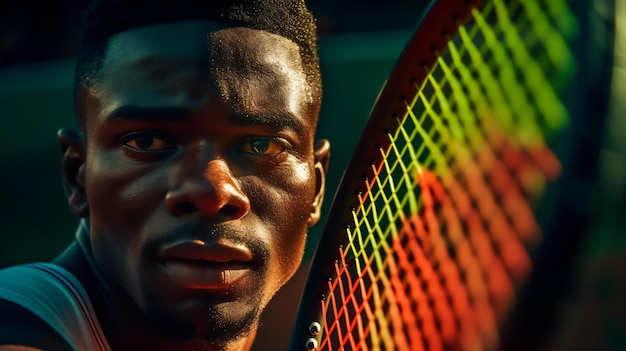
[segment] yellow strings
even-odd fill
[[[397,117],[398,129],[388,134],[391,145],[381,152],[383,163],[371,166],[376,177],[365,181],[367,191],[358,195],[359,207],[352,211],[354,223],[347,230],[349,242],[342,250],[342,259],[336,266],[339,277],[329,285],[333,291],[325,306],[337,320],[325,331],[338,334],[328,345],[334,342],[370,350],[432,346],[458,338],[474,346],[492,346],[497,344],[497,322],[514,294],[514,288],[528,271],[530,263],[522,244],[537,240],[540,233],[531,208],[550,180],[559,175],[559,163],[547,146],[548,137],[568,126],[567,111],[558,95],[575,69],[575,61],[567,45],[567,38],[576,32],[576,21],[563,0],[509,1],[495,0],[474,11],[470,23],[459,28],[458,36],[450,39],[447,50],[429,70],[427,79],[418,86],[418,93],[406,101],[407,113]],[[433,284],[423,288],[416,279],[404,284],[400,275],[418,276],[399,265],[398,260],[416,259],[426,260],[425,270],[439,276]],[[411,305],[412,289],[440,302],[431,309]],[[407,335],[402,323],[416,320],[425,324]],[[421,184],[430,174],[436,175],[435,184]],[[422,245],[411,253],[403,246]],[[425,207],[426,197],[433,197],[431,208]],[[419,238],[404,238],[414,229]],[[366,335],[365,342],[352,334]],[[424,227],[409,229],[407,223]],[[467,286],[458,289],[453,281]],[[433,297],[433,290],[442,297]]]

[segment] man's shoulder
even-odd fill
[[[16,344],[42,348],[39,339],[45,341],[45,350],[66,350],[71,349],[110,350],[109,346],[94,309],[93,298],[88,292],[97,295],[93,286],[93,272],[77,245],[74,243],[52,263],[39,263],[15,266],[0,270],[0,315],[5,316],[0,318],[0,345]],[[16,315],[15,319],[9,316]]]
[[[28,346],[35,349],[56,350],[72,350],[61,336],[49,325],[39,317],[24,307],[18,304],[4,299],[0,299],[0,345],[15,345]],[[0,286],[2,286],[2,281],[0,281]]]
[[[35,263],[10,267],[0,270],[0,299],[8,300],[27,307],[39,304],[48,304],[61,303],[72,300],[67,298],[68,294],[77,294],[74,291],[81,288],[81,283],[76,280],[73,275],[63,268],[57,265],[48,263]]]

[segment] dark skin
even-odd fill
[[[211,22],[182,22],[134,29],[112,37],[104,57],[101,76],[85,94],[85,135],[64,129],[58,134],[64,151],[63,161],[70,209],[79,217],[88,218],[93,258],[104,279],[83,276],[84,259],[75,245],[56,261],[86,281],[102,325],[113,350],[245,350],[251,347],[261,311],[280,287],[295,273],[302,259],[307,228],[319,222],[330,144],[325,140],[313,140],[320,100],[307,84],[296,44],[285,38],[259,30],[225,26]]]

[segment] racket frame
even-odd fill
[[[442,53],[446,51],[449,40],[455,36],[460,25],[469,20],[473,9],[480,7],[482,0],[440,0],[431,2],[383,86],[370,113],[368,120],[334,197],[332,205],[313,259],[299,308],[290,344],[290,350],[315,350],[322,340],[323,326],[321,303],[328,297],[328,282],[335,279],[335,263],[339,261],[340,248],[347,244],[346,228],[353,222],[352,211],[358,207],[358,195],[366,193],[365,181],[374,177],[372,165],[382,162],[381,148],[386,149],[390,146],[389,131],[395,131],[398,127],[396,116],[403,116],[407,111],[405,99],[417,95],[417,88],[427,77],[429,67],[433,66]]]

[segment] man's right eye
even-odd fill
[[[160,137],[150,134],[144,133],[139,134],[134,134],[130,135],[124,139],[124,146],[134,151],[145,152],[160,152],[171,151],[175,149],[175,146],[171,143]]]

